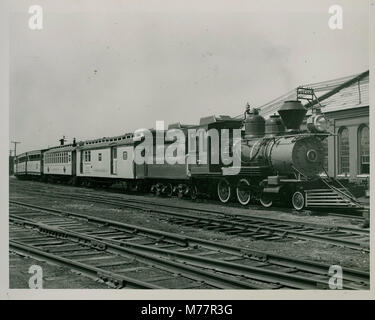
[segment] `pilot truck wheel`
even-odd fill
[[[303,193],[299,191],[296,191],[292,196],[292,205],[295,210],[299,211],[303,209],[304,209],[305,205],[305,198]]]

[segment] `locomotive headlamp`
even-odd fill
[[[309,119],[307,121],[307,127],[310,132],[317,133],[322,133],[327,131],[328,129],[328,121],[326,117],[321,113],[320,109],[314,109],[313,113]]]
[[[327,131],[328,127],[328,122],[324,115],[319,115],[314,118],[315,126],[315,127],[317,131],[322,132]]]

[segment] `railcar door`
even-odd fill
[[[69,155],[69,157],[71,156],[71,164],[72,172],[72,176],[75,176],[76,174],[76,152],[74,149],[72,152],[71,150],[71,155]]]
[[[111,174],[117,174],[117,147],[111,147]]]
[[[83,174],[83,150],[81,150],[80,153],[80,174]]]

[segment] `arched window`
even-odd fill
[[[344,127],[339,130],[338,140],[339,162],[339,174],[344,174],[349,173],[349,163],[350,165],[349,156],[349,133],[348,128]]]
[[[359,159],[359,173],[362,174],[369,174],[370,159],[369,144],[369,130],[368,126],[364,125],[359,128],[358,133]]]

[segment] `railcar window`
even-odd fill
[[[362,174],[369,174],[370,159],[369,144],[369,129],[367,125],[364,125],[359,128],[358,134],[359,146],[359,173]]]
[[[84,158],[85,162],[91,162],[91,151],[85,151],[84,154]]]
[[[349,149],[349,133],[347,128],[345,127],[344,127],[340,129],[338,139],[339,137],[339,174],[344,174],[349,173],[350,162]]]
[[[128,154],[127,156],[127,151],[124,151],[123,154],[123,160],[127,160]]]

